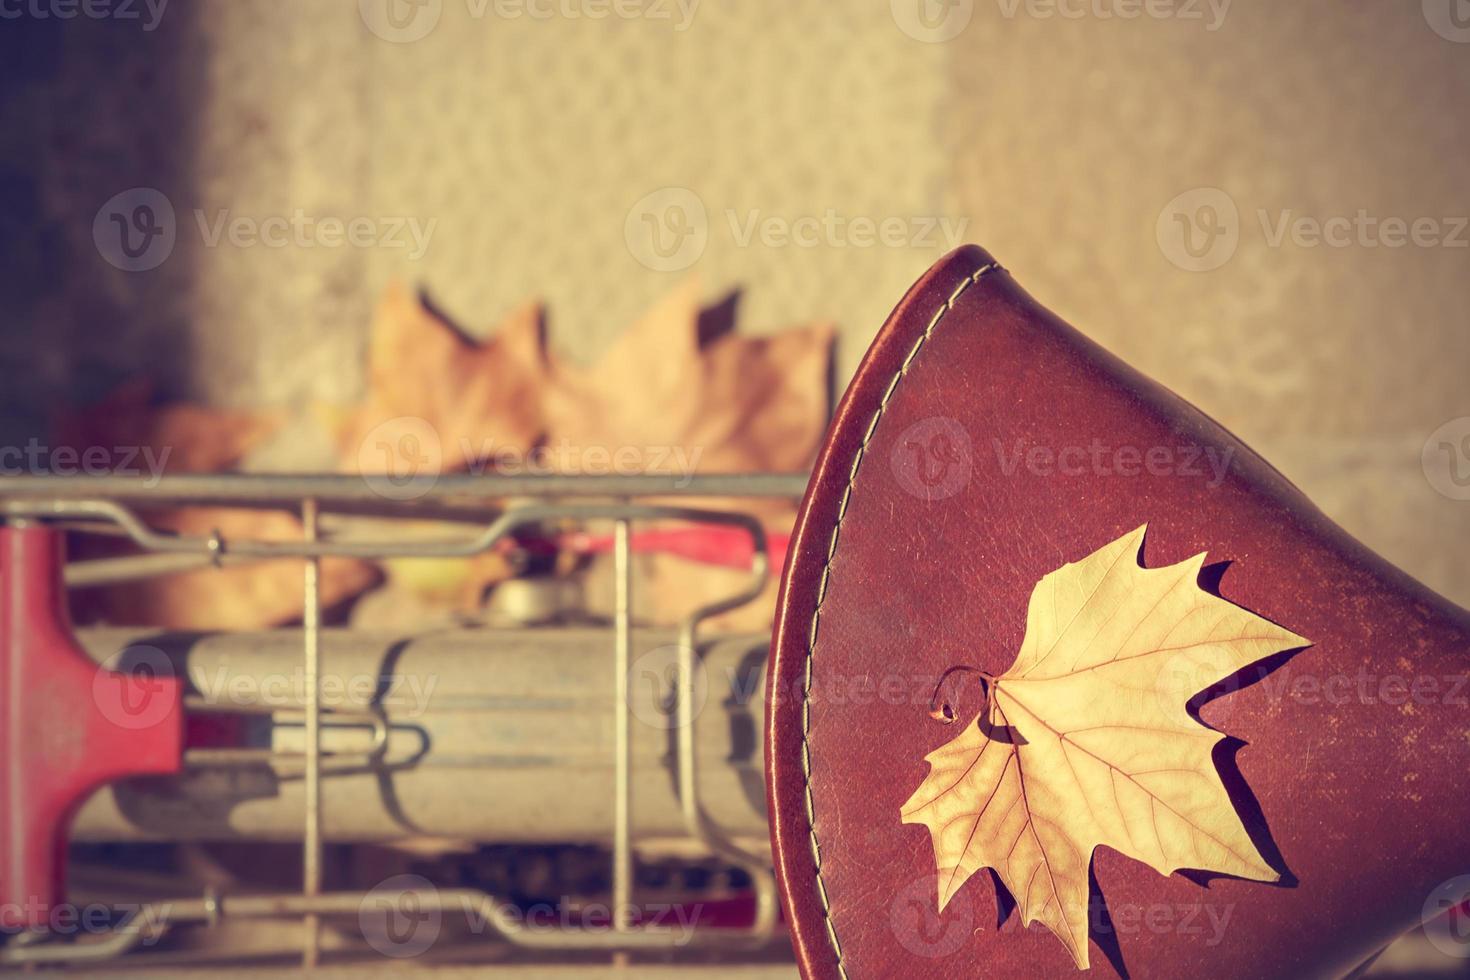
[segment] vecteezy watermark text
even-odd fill
[[[969,218],[928,214],[897,214],[877,215],[845,213],[831,207],[808,214],[771,214],[759,208],[740,209],[728,208],[723,211],[725,231],[734,247],[868,249],[932,248],[950,250],[965,239]],[[663,187],[643,196],[631,207],[625,219],[625,240],[631,254],[645,267],[661,272],[678,271],[690,267],[702,256],[712,234],[720,229],[720,222],[712,222],[701,197],[685,187]]]
[[[114,475],[133,476],[146,475],[150,484],[156,484],[163,473],[171,453],[171,447],[135,446],[92,446],[82,449],[70,446],[49,447],[33,437],[23,446],[0,446],[0,476],[38,475],[67,476],[85,475],[90,476]]]
[[[358,446],[358,466],[365,482],[384,499],[409,500],[426,495],[449,468],[475,477],[483,474],[547,476],[555,475],[624,476],[659,474],[674,475],[676,487],[687,486],[694,476],[704,449],[699,447],[644,445],[576,445],[566,440],[529,448],[498,444],[492,437],[476,441],[463,436],[448,446],[433,425],[423,418],[404,416],[375,425]]]
[[[1299,672],[1288,677],[1281,675],[1267,676],[1259,682],[1266,696],[1276,700],[1287,699],[1305,706],[1341,706],[1350,704],[1395,706],[1412,705],[1418,706],[1441,705],[1452,707],[1470,707],[1470,674],[1450,674],[1375,673],[1361,666],[1355,675],[1339,672],[1326,675]]]
[[[397,673],[358,673],[346,674],[326,672],[317,681],[320,695],[327,703],[370,704],[391,711],[395,718],[417,718],[426,713],[438,680],[437,674]],[[309,680],[304,670],[258,674],[240,673],[222,665],[211,673],[203,673],[194,678],[201,695],[214,705],[243,706],[258,704],[298,704],[306,702]]]
[[[1351,213],[1305,214],[1291,208],[1256,208],[1255,217],[1265,247],[1277,250],[1289,246],[1302,249],[1470,249],[1470,215],[1382,215],[1360,207]],[[1156,237],[1161,252],[1172,263],[1185,271],[1206,272],[1220,268],[1232,258],[1249,228],[1232,196],[1217,187],[1198,187],[1179,194],[1166,204],[1156,220]]]
[[[1335,215],[1324,217],[1297,214],[1293,209],[1283,209],[1273,214],[1265,209],[1259,209],[1256,214],[1268,247],[1279,248],[1289,239],[1296,247],[1309,248],[1321,246],[1338,249],[1351,247],[1396,249],[1404,247],[1460,249],[1470,247],[1470,216],[1422,216],[1411,219],[1393,216],[1377,217],[1361,207],[1352,215]]]
[[[1234,454],[1233,446],[1222,449],[1192,444],[1158,445],[1145,448],[1127,444],[1112,446],[1094,438],[1088,445],[1073,445],[1056,448],[1038,445],[1028,445],[1018,438],[1008,449],[997,437],[992,443],[1001,472],[1009,478],[1022,470],[1037,477],[1088,475],[1131,478],[1147,474],[1151,476],[1207,479],[1206,486],[1212,489],[1223,483]]]
[[[930,959],[944,959],[960,951],[971,940],[976,916],[970,890],[960,889],[943,912],[938,911],[936,903],[938,875],[930,873],[915,879],[897,891],[889,906],[889,927],[902,945],[913,954]],[[1126,936],[1144,934],[1186,936],[1206,948],[1214,948],[1224,940],[1234,913],[1235,903],[1197,902],[1107,903],[1101,896],[1089,895],[1086,908],[1090,934]],[[1011,913],[997,930],[1003,935],[1024,930],[1020,915]]]
[[[425,256],[437,224],[437,218],[421,219],[415,216],[386,216],[313,214],[299,207],[282,214],[242,215],[227,208],[210,211],[198,207],[192,211],[193,223],[203,247],[334,249],[338,248],[403,250],[413,262]],[[171,256],[180,233],[180,224],[171,200],[156,188],[136,187],[118,193],[103,204],[94,217],[92,230],[95,248],[110,265],[131,273],[155,269]]]
[[[239,249],[259,245],[271,248],[297,247],[302,248],[372,248],[407,249],[407,259],[418,260],[425,254],[437,223],[436,217],[424,222],[413,216],[354,217],[346,219],[334,216],[314,216],[297,207],[288,214],[262,217],[234,215],[227,209],[220,209],[208,215],[201,209],[195,209],[193,213],[202,240],[207,247],[217,247],[223,242]]]
[[[579,903],[566,896],[554,903],[540,902],[526,906],[493,901],[489,907],[458,893],[445,897],[429,880],[418,874],[400,874],[385,880],[365,894],[359,906],[359,926],[369,945],[380,954],[401,960],[426,953],[439,939],[445,914],[463,915],[470,934],[477,935],[513,928],[532,933],[569,932],[597,933],[611,931],[618,920],[635,922],[646,931],[667,933],[673,946],[681,947],[690,943],[704,908],[700,904],[646,903],[615,907],[601,902]]]
[[[802,248],[830,247],[843,248],[860,248],[953,247],[964,237],[969,219],[935,215],[889,216],[878,218],[861,215],[845,215],[827,207],[820,215],[767,215],[760,209],[751,209],[742,215],[733,208],[724,212],[733,241],[740,248],[749,247],[755,241],[767,248],[797,247]]]
[[[158,27],[170,0],[0,0],[0,19],[7,20],[31,19],[44,20],[70,20],[80,17],[92,20],[109,20],[141,22],[143,32],[152,32]]]
[[[64,902],[49,904],[36,895],[24,900],[0,904],[0,921],[8,923],[30,923],[21,929],[11,926],[0,927],[0,934],[14,935],[31,929],[31,925],[43,925],[52,936],[73,937],[78,935],[123,934],[142,933],[138,944],[145,947],[154,945],[164,935],[164,926],[173,911],[173,903],[147,904],[131,903],[91,903],[80,905]]]

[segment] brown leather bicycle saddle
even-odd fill
[[[928,710],[939,678],[958,664],[999,675],[1011,665],[1024,638],[1030,593],[1042,577],[1147,523],[1143,562],[1150,569],[1209,552],[1200,586],[1313,642],[1199,697],[1197,717],[1231,736],[1215,753],[1220,775],[1253,843],[1282,878],[1277,884],[1186,872],[1167,875],[1104,847],[1092,861],[1091,971],[1097,975],[1237,977],[1343,975],[1418,922],[1438,885],[1470,870],[1463,773],[1470,751],[1470,714],[1463,705],[1470,616],[1384,562],[1327,519],[1287,480],[1212,420],[1119,361],[1041,307],[982,249],[967,246],[944,258],[910,289],[881,329],[841,403],[802,507],[784,578],[768,688],[767,764],[776,866],[802,972],[808,978],[1077,976],[1072,956],[1042,924],[1020,927],[1014,901],[990,871],[973,875],[940,912],[929,830],[900,820],[900,810],[927,774],[925,756],[955,737],[955,727]],[[984,692],[973,682],[954,687],[956,718],[973,718]]]

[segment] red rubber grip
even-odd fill
[[[158,657],[147,657],[149,673],[121,673],[97,666],[80,648],[72,635],[65,603],[63,533],[43,526],[0,527],[0,799],[0,928],[15,929],[45,926],[64,897],[67,834],[72,817],[88,795],[106,783],[131,775],[174,773],[180,769],[182,745],[182,684]]]

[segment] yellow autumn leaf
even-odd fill
[[[1016,901],[1023,926],[1039,920],[1065,943],[1080,970],[1088,968],[1089,869],[1093,850],[1103,844],[1166,875],[1185,867],[1269,882],[1278,878],[1247,835],[1212,761],[1212,747],[1225,736],[1201,724],[1186,710],[1189,698],[1268,655],[1309,645],[1309,641],[1197,587],[1204,553],[1172,566],[1148,570],[1139,564],[1146,525],[1041,579],[1030,597],[1026,634],[1013,666],[998,678],[984,677],[986,705],[958,736],[926,757],[931,771],[901,810],[902,822],[927,825],[935,852],[941,912],[965,881],[983,868],[992,868]]]

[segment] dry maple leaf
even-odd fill
[[[1273,882],[1280,876],[1263,860],[1248,835],[1216,771],[1211,752],[1223,735],[1197,721],[1186,708],[1189,697],[1269,655],[1309,645],[1309,641],[1197,587],[1204,554],[1174,565],[1150,570],[1139,566],[1144,526],[1088,556],[1043,577],[1031,594],[1025,638],[1013,666],[999,678],[984,677],[988,703],[955,739],[925,757],[931,771],[901,810],[902,821],[929,827],[938,870],[940,910],[973,873],[991,867],[1017,902],[1023,926],[1039,920],[1061,939],[1080,969],[1087,969],[1089,870],[1093,849],[1102,844],[1167,874],[1184,867]]]
[[[432,452],[433,447],[423,445],[423,422],[438,440],[437,457],[430,460],[437,471],[456,471],[481,457],[503,452],[525,453],[543,433],[541,391],[545,370],[542,309],[530,302],[510,312],[492,338],[480,343],[468,337],[399,282],[388,287],[374,314],[369,360],[369,394],[339,433],[338,444],[347,470],[365,472],[396,471],[398,453]]]
[[[727,332],[711,341],[701,339],[701,307],[697,280],[680,285],[622,335],[593,368],[555,364],[547,386],[545,403],[549,441],[581,452],[638,451],[637,459],[627,458],[643,472],[674,472],[684,475],[694,468],[707,473],[799,471],[810,465],[828,421],[832,326],[823,323],[755,339]]]

